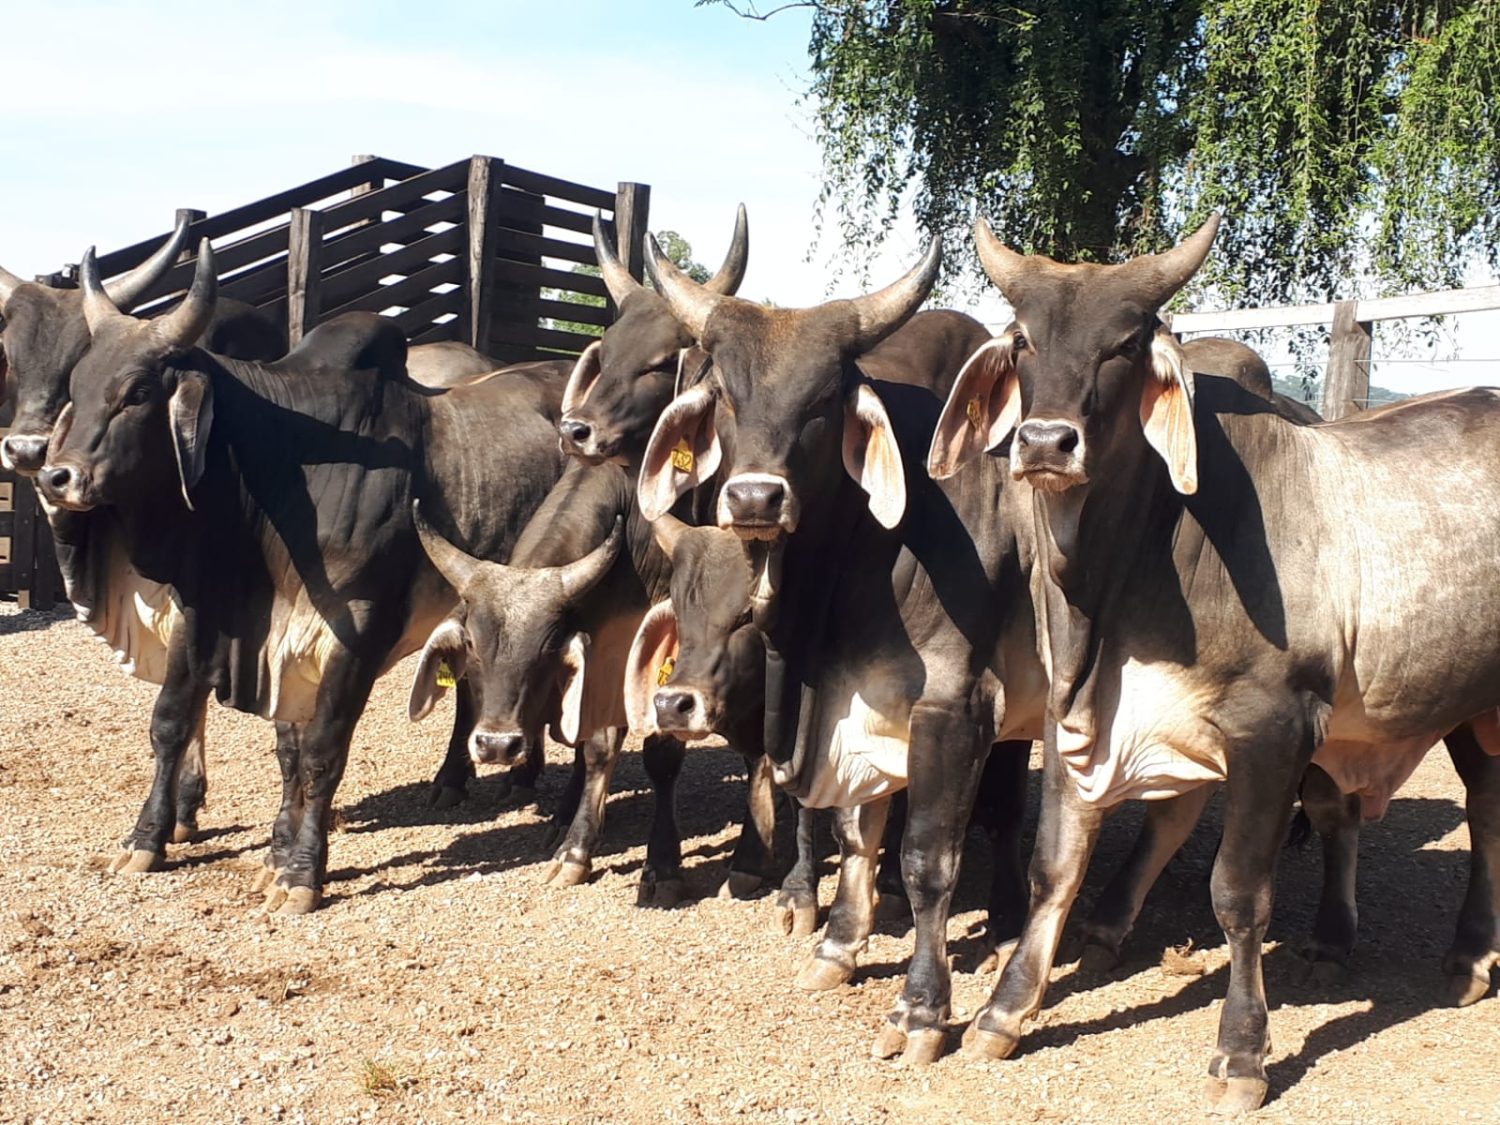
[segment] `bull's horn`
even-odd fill
[[[986,219],[981,217],[976,220],[974,231],[977,253],[986,273],[1013,307],[1020,300],[1025,280],[1032,268],[1027,258],[1004,245],[994,234]]]
[[[3,313],[3,309],[18,286],[22,284],[22,279],[0,267],[0,313]]]
[[[421,513],[419,501],[413,501],[413,520],[422,548],[441,576],[456,590],[461,592],[480,568],[481,562],[453,545],[430,525]]]
[[[564,597],[571,601],[583,596],[600,580],[614,563],[623,537],[623,519],[617,516],[610,533],[604,542],[582,558],[558,568]]]
[[[668,511],[651,522],[651,531],[656,544],[669,560],[673,557],[677,543],[689,525]]]
[[[207,238],[201,241],[192,285],[183,301],[171,312],[151,322],[151,330],[156,339],[175,353],[181,353],[192,347],[208,328],[214,314],[217,296],[217,276],[213,250]]]
[[[161,280],[177,261],[188,242],[191,219],[185,214],[179,218],[176,228],[161,248],[130,272],[104,286],[105,291],[118,308],[129,311]]]
[[[109,320],[123,315],[104,290],[100,282],[95,247],[90,247],[85,253],[79,268],[79,278],[83,296],[82,301],[85,320],[91,334],[96,334],[101,326]]]
[[[748,254],[748,225],[746,208],[742,202],[738,207],[735,228],[731,244],[725,258],[718,271],[705,284],[705,288],[719,294],[732,295],[736,293],[744,277]]]
[[[646,268],[657,290],[667,302],[673,313],[697,340],[701,342],[707,321],[723,295],[715,293],[693,281],[663,254],[654,236],[647,234]]]
[[[899,280],[883,289],[850,301],[858,318],[856,344],[862,350],[871,347],[910,318],[927,298],[936,281],[942,258],[941,236],[933,236],[919,262]]]
[[[618,307],[628,295],[644,288],[643,284],[636,280],[619,260],[614,244],[605,234],[599,214],[596,212],[593,222],[593,236],[597,259],[604,281],[612,299]]]
[[[1153,309],[1166,303],[1200,269],[1212,246],[1222,217],[1217,211],[1195,232],[1176,247],[1160,254],[1143,256],[1133,259],[1122,266],[1122,273],[1127,272],[1139,292],[1148,299]]]

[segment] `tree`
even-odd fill
[[[1104,259],[1161,248],[1219,208],[1228,220],[1199,286],[1216,288],[1218,300],[1264,304],[1348,296],[1362,275],[1394,288],[1455,286],[1478,254],[1500,266],[1500,0],[904,0],[817,0],[781,6],[812,9],[809,88],[824,164],[818,228],[834,222],[849,257],[879,243],[909,196],[924,228],[946,235],[951,264],[973,267],[969,228],[977,208],[1010,245],[1067,259]],[[759,19],[771,14],[739,0],[701,0]]]
[[[692,258],[692,246],[677,231],[664,230],[656,233],[655,237],[664,254],[691,278],[700,283],[708,281],[713,272]],[[602,307],[606,304],[604,297],[558,289],[544,289],[543,298],[594,307]],[[600,326],[578,322],[551,319],[547,325],[557,330],[596,336],[602,336],[604,329]],[[572,273],[598,277],[601,273],[596,265],[578,264],[573,267]]]

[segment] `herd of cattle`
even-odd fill
[[[1485,996],[1500,947],[1500,400],[1485,388],[1430,395],[1330,423],[1272,391],[1265,363],[1231,340],[1176,341],[1156,316],[1210,253],[1217,218],[1170,252],[1111,265],[1068,265],[1007,250],[980,221],[977,250],[1016,318],[997,338],[961,312],[921,311],[941,266],[937,241],[902,279],[875,293],[798,310],[737,299],[749,244],[742,207],[728,258],[707,284],[688,279],[647,239],[651,288],[632,278],[596,221],[595,248],[619,317],[578,359],[500,367],[458,344],[409,347],[392,320],[356,313],[323,323],[289,353],[255,310],[217,299],[213,252],[205,241],[187,298],[156,320],[127,315],[184,249],[186,225],[140,269],[105,286],[90,253],[77,290],[51,289],[0,271],[5,376],[18,408],[3,463],[35,478],[76,612],[136,674],[162,685],[149,725],[156,777],[113,870],[148,872],[193,831],[205,791],[203,732],[208,697],[274,721],[283,795],[259,889],[284,914],[316,908],[327,870],[329,826],[353,731],[377,676],[420,649],[409,712],[420,720],[452,689],[456,720],[433,800],[457,803],[477,762],[504,765],[517,792],[535,787],[546,731],[577,750],[547,879],[565,886],[588,878],[613,767],[628,729],[644,734],[644,763],[657,795],[639,901],[670,906],[683,896],[673,793],[687,741],[720,734],[747,759],[748,803],[726,890],[748,896],[772,878],[776,786],[799,800],[798,856],[775,898],[789,933],[816,928],[812,809],[831,808],[842,859],[835,905],[797,984],[819,990],[849,981],[873,924],[877,890],[909,899],[916,941],[903,991],[874,1045],[877,1055],[925,1063],[940,1054],[951,1006],[945,924],[971,817],[985,824],[995,849],[989,933],[1001,977],[963,1042],[984,1056],[1009,1056],[1042,1001],[1063,926],[1108,811],[1131,799],[1150,802],[1141,838],[1085,927],[1093,960],[1114,960],[1156,878],[1222,782],[1227,798],[1211,893],[1233,960],[1211,1071],[1211,1108],[1244,1113],[1265,1098],[1268,1022],[1261,964],[1277,855],[1296,808],[1325,839],[1325,886],[1307,956],[1341,963],[1354,946],[1356,836],[1441,738],[1467,789],[1471,876],[1444,971],[1457,1004]],[[1045,740],[1042,807],[1028,880],[1019,851],[1029,748]]]

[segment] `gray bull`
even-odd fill
[[[1226,787],[1224,834],[1212,880],[1214,907],[1229,943],[1232,970],[1212,1062],[1210,1107],[1225,1114],[1253,1110],[1265,1099],[1268,1022],[1261,964],[1277,856],[1299,780],[1311,762],[1376,813],[1431,745],[1444,734],[1466,788],[1472,842],[1470,885],[1444,965],[1460,1002],[1483,996],[1500,947],[1500,762],[1495,713],[1500,686],[1500,394],[1482,389],[1431,395],[1334,423],[1301,427],[1227,379],[1193,376],[1154,314],[1201,266],[1218,227],[1215,219],[1175,251],[1114,266],[1064,265],[1011,253],[979,226],[980,258],[1016,312],[1004,346],[950,397],[929,466],[941,474],[1011,435],[1010,470],[1033,487],[1034,590],[1040,650],[1050,669],[1043,814],[1033,861],[1033,907],[1018,948],[965,1041],[987,1055],[1008,1056],[1041,1000],[1063,920],[1082,879],[1105,810],[1125,799],[1175,796],[1221,779]]]
[[[277,741],[284,792],[267,863],[268,904],[290,913],[312,909],[322,896],[333,795],[345,765],[350,736],[376,676],[423,641],[453,603],[454,593],[423,557],[409,514],[414,496],[423,495],[435,522],[476,552],[502,557],[561,467],[552,437],[561,378],[529,373],[436,394],[405,378],[405,341],[391,321],[361,313],[335,319],[313,331],[292,354],[271,365],[228,360],[192,347],[216,305],[212,250],[204,242],[191,292],[178,311],[149,323],[121,314],[99,287],[92,254],[85,258],[83,307],[94,343],[72,372],[71,403],[60,420],[38,483],[49,502],[76,511],[113,510],[133,567],[170,591],[156,623],[168,664],[151,723],[158,778],[126,847],[143,867],[158,865],[170,830],[173,777],[210,692],[235,708],[296,724],[293,738]],[[475,445],[500,430],[511,434],[507,443]]]

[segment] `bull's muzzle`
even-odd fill
[[[1060,491],[1088,482],[1084,462],[1084,438],[1079,428],[1067,420],[1033,419],[1022,423],[1017,429],[1011,452],[1012,474],[1016,479],[1026,479],[1035,487],[1044,491]]]
[[[75,511],[86,511],[95,507],[96,502],[93,496],[88,473],[80,467],[68,464],[43,465],[35,477],[37,485],[45,500],[53,506]]]
[[[478,764],[515,765],[526,755],[526,740],[523,734],[515,732],[499,732],[477,729],[470,734],[469,750],[472,760]]]
[[[695,737],[705,737],[713,731],[708,706],[702,693],[696,689],[672,686],[658,690],[652,698],[659,730]]]
[[[34,476],[43,468],[48,450],[49,435],[45,433],[13,433],[0,440],[0,462],[6,470],[20,473],[27,476]]]
[[[720,495],[718,515],[719,524],[746,539],[769,539],[794,532],[797,525],[797,506],[789,484],[784,477],[774,474],[756,473],[735,474],[725,485]]]

